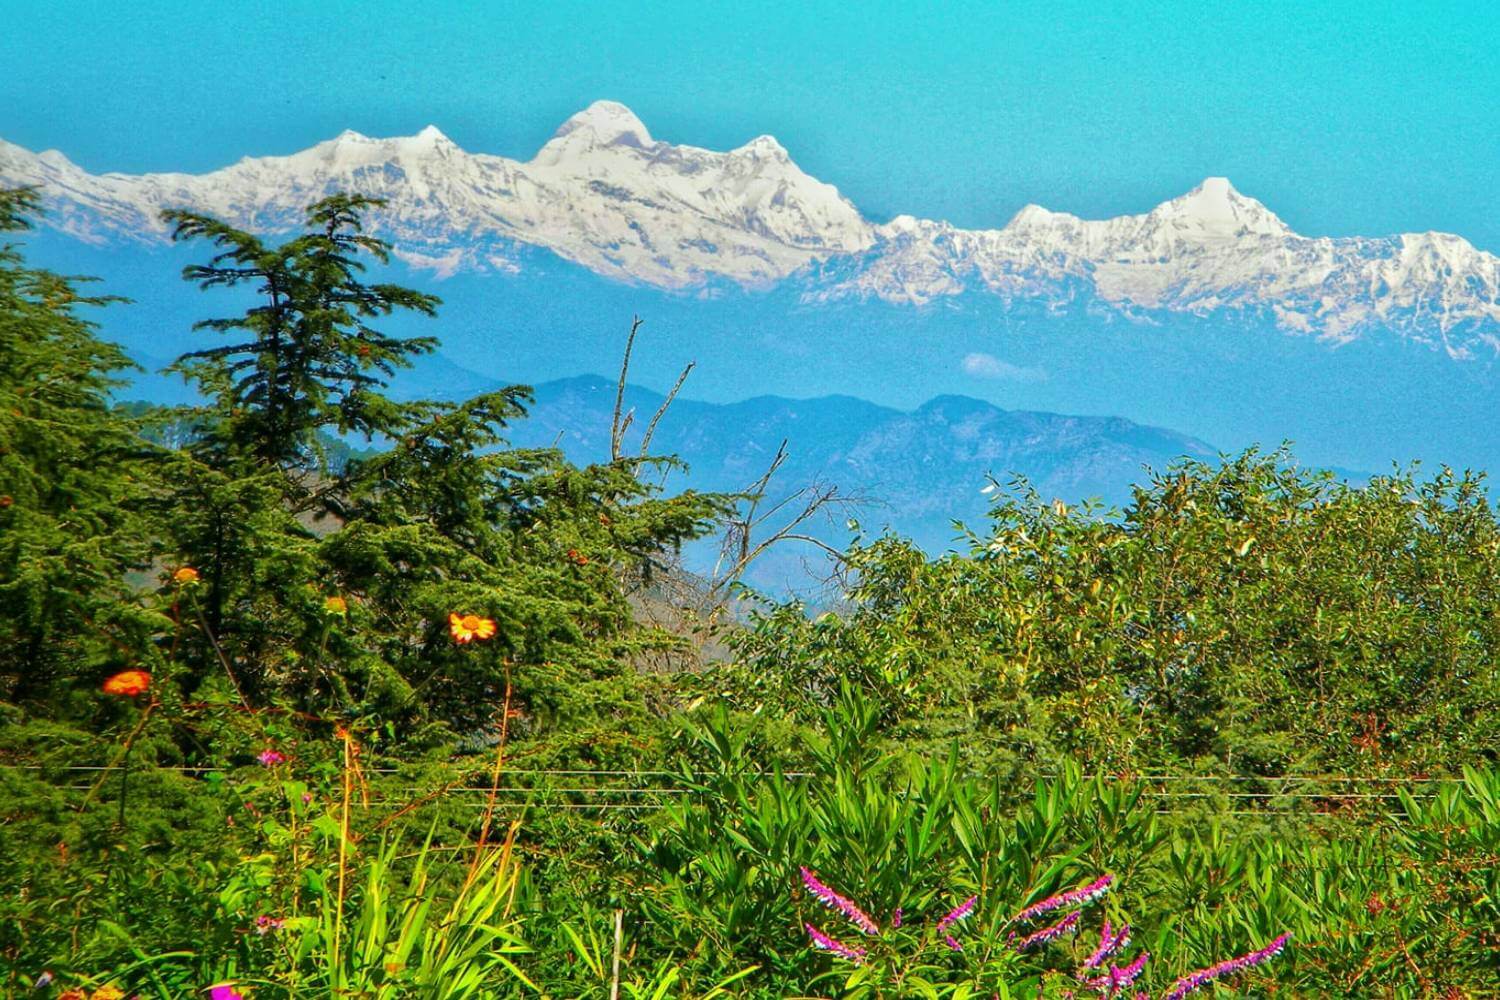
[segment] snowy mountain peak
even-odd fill
[[[442,145],[453,145],[452,140],[435,125],[428,124],[411,138],[415,141],[427,145],[437,146]]]
[[[58,149],[50,149],[40,153],[38,157],[42,162],[59,167],[76,168],[70,159]],[[9,145],[0,140],[0,150]],[[11,149],[19,150],[19,147],[10,146]]]
[[[1060,219],[1065,219],[1077,221],[1076,217],[1054,212],[1034,203],[1029,203],[1019,210],[1006,225],[1005,230],[1017,230],[1052,226]]]
[[[1149,215],[1153,218],[1172,222],[1181,233],[1211,238],[1236,238],[1248,235],[1282,237],[1293,235],[1292,231],[1260,202],[1239,193],[1226,177],[1208,177],[1190,192],[1159,206]]]
[[[762,134],[734,151],[735,153],[742,154],[757,158],[765,158],[786,161],[790,160],[789,152],[773,136]]]
[[[643,149],[653,145],[654,141],[643,122],[626,106],[615,101],[599,100],[567,119],[558,129],[542,151],[563,143],[572,144],[580,141],[599,146],[626,146]]]

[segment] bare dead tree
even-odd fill
[[[836,576],[847,563],[844,553],[806,531],[805,526],[819,517],[831,518],[839,513],[846,515],[869,502],[866,498],[844,494],[836,484],[814,481],[791,492],[762,510],[774,478],[788,457],[787,442],[783,439],[765,473],[745,490],[743,506],[727,519],[718,559],[709,580],[711,603],[721,603],[729,586],[742,578],[751,564],[769,549],[790,542],[802,542],[821,550],[834,561]]]
[[[649,447],[657,426],[660,420],[670,406],[688,376],[696,365],[696,361],[690,361],[684,368],[671,389],[649,423],[643,437],[640,454],[643,458],[647,456]]]
[[[624,435],[633,417],[633,410],[622,419],[621,413],[631,355],[635,338],[643,321],[640,316],[634,316],[624,350],[613,410],[611,426],[610,451],[611,462],[620,459]]]
[[[698,648],[715,646],[728,605],[731,586],[742,579],[751,565],[771,549],[798,542],[815,548],[832,560],[833,570],[823,578],[827,584],[843,577],[848,560],[841,552],[808,530],[815,520],[848,513],[868,503],[868,499],[843,493],[836,485],[815,480],[772,501],[774,480],[788,459],[788,442],[783,439],[765,472],[736,496],[739,502],[734,510],[723,518],[719,555],[712,573],[706,577],[691,573],[678,563],[666,577],[656,574],[633,581],[631,588],[638,613],[658,626],[695,635]],[[624,440],[636,413],[625,409],[624,400],[636,337],[644,321],[638,316],[633,318],[625,344],[611,420],[610,453],[612,462],[624,459]],[[645,459],[657,429],[697,362],[688,362],[646,426],[638,455]],[[818,571],[809,565],[809,576],[818,578]]]
[[[643,320],[635,315],[626,341],[613,409],[611,429],[611,461],[617,461],[623,457],[623,446],[625,435],[634,418],[634,408],[622,415],[623,403],[634,342]],[[643,436],[639,457],[647,457],[649,446],[659,422],[668,409],[690,373],[697,364],[691,360],[684,368],[671,389],[651,419]]]

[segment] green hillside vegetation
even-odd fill
[[[361,230],[369,200],[341,195],[310,206],[303,233],[275,244],[202,215],[175,213],[176,237],[203,253],[183,277],[205,289],[201,347],[172,366],[202,393],[193,409],[114,404],[110,395],[129,363],[94,324],[130,304],[27,265],[18,244],[0,250],[0,979],[5,996],[85,998],[914,997],[1487,997],[1500,981],[1500,523],[1478,475],[1401,471],[1355,486],[1297,468],[1285,452],[1182,463],[1151,475],[1119,512],[1052,502],[1019,482],[1000,489],[965,553],[932,559],[901,537],[861,538],[838,556],[840,592],[829,611],[773,601],[680,571],[680,547],[727,532],[742,546],[756,492],[662,492],[663,455],[620,454],[587,466],[506,441],[531,399],[522,385],[456,402],[394,400],[386,389],[442,333],[436,298],[364,278],[388,248]],[[34,192],[0,190],[0,229],[16,239],[37,214]],[[434,338],[387,337],[382,321],[404,312],[432,316]]]

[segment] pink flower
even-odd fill
[[[804,884],[813,896],[826,906],[842,914],[847,920],[866,934],[872,936],[880,933],[879,928],[869,916],[850,900],[822,883],[807,867],[801,867],[800,871]]]
[[[1081,916],[1081,911],[1074,910],[1054,924],[1033,933],[1023,938],[1014,944],[1014,948],[1018,951],[1026,951],[1048,943],[1052,941],[1075,928]]]
[[[810,923],[804,925],[816,948],[828,951],[855,964],[860,964],[866,952],[860,948],[849,946],[832,938]]]
[[[284,925],[284,920],[280,918],[274,918],[263,914],[257,916],[255,922],[257,935],[263,935],[280,930]]]
[[[1220,962],[1213,966],[1199,970],[1179,979],[1165,996],[1165,1000],[1179,1000],[1212,981],[1264,963],[1279,954],[1286,946],[1290,938],[1289,934],[1283,933],[1262,949],[1231,959]]]
[[[1099,994],[1114,997],[1122,990],[1131,986],[1144,968],[1149,958],[1149,952],[1142,951],[1131,963],[1123,967],[1112,965],[1102,974],[1093,978],[1080,978],[1081,982],[1090,989]]]
[[[246,997],[235,989],[229,984],[221,984],[210,987],[210,1000],[246,1000]]]
[[[285,762],[287,758],[280,752],[274,749],[267,749],[258,755],[257,759],[263,765],[267,767],[272,767]]]
[[[1100,944],[1083,963],[1083,969],[1088,970],[1100,967],[1107,959],[1127,946],[1130,940],[1130,929],[1128,924],[1122,926],[1117,930],[1112,930],[1110,922],[1106,917],[1103,923]]]
[[[937,926],[937,930],[941,932],[951,925],[964,920],[972,914],[977,905],[977,895],[973,895],[943,916]]]
[[[1064,907],[1081,907],[1093,902],[1103,895],[1108,889],[1113,881],[1113,875],[1105,874],[1085,886],[1047,898],[1027,908],[1010,919],[1009,923],[1016,924],[1027,923],[1039,916]]]

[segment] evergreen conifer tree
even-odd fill
[[[141,607],[127,584],[127,572],[147,566],[153,535],[142,511],[153,469],[132,421],[110,406],[109,394],[131,362],[118,347],[100,340],[80,308],[106,304],[111,298],[81,294],[78,280],[27,266],[16,244],[0,244],[0,687],[11,701],[25,702],[57,694],[56,683],[80,675],[96,679],[109,669],[140,665],[149,654],[149,636],[159,621]],[[0,188],[0,234],[26,230],[40,206],[34,191]]]
[[[370,327],[371,320],[403,310],[434,316],[438,298],[393,284],[361,282],[366,256],[384,265],[389,259],[389,245],[363,233],[362,212],[384,203],[362,196],[335,194],[308,208],[304,233],[278,246],[268,246],[261,238],[206,215],[180,210],[163,213],[177,241],[208,240],[218,250],[208,263],[186,267],[182,276],[203,288],[252,286],[261,301],[241,315],[200,321],[194,328],[241,335],[238,342],[189,352],[175,365],[214,399],[219,409],[206,443],[279,466],[303,465],[318,452],[318,431],[353,432],[367,437],[388,431],[395,416],[391,402],[380,392],[396,368],[408,366],[412,356],[432,350],[437,341],[430,337],[393,338]]]
[[[202,631],[188,683],[229,671],[247,698],[283,700],[304,710],[432,720],[467,729],[491,722],[509,678],[517,706],[539,720],[590,719],[639,711],[633,653],[673,640],[635,624],[621,581],[664,551],[703,532],[723,506],[720,498],[691,493],[665,499],[638,474],[647,457],[577,469],[554,451],[506,448],[505,425],[524,416],[529,391],[519,386],[457,404],[426,401],[398,403],[383,394],[388,376],[436,343],[432,338],[396,338],[371,329],[370,322],[401,310],[432,315],[438,299],[397,285],[362,283],[363,257],[387,261],[389,246],[363,232],[362,213],[380,202],[337,194],[310,207],[306,232],[277,247],[205,214],[170,212],[178,240],[208,239],[218,250],[208,263],[185,268],[184,277],[208,289],[252,285],[260,299],[242,315],[199,322],[197,328],[242,335],[235,343],[189,352],[174,367],[196,382],[207,398],[193,419],[203,430],[198,442],[177,457],[178,503],[165,522],[183,561],[202,570],[202,586],[184,595]],[[330,434],[359,436],[385,450],[331,473],[321,444]],[[450,614],[492,618],[498,625],[493,639],[461,648],[448,634]]]

